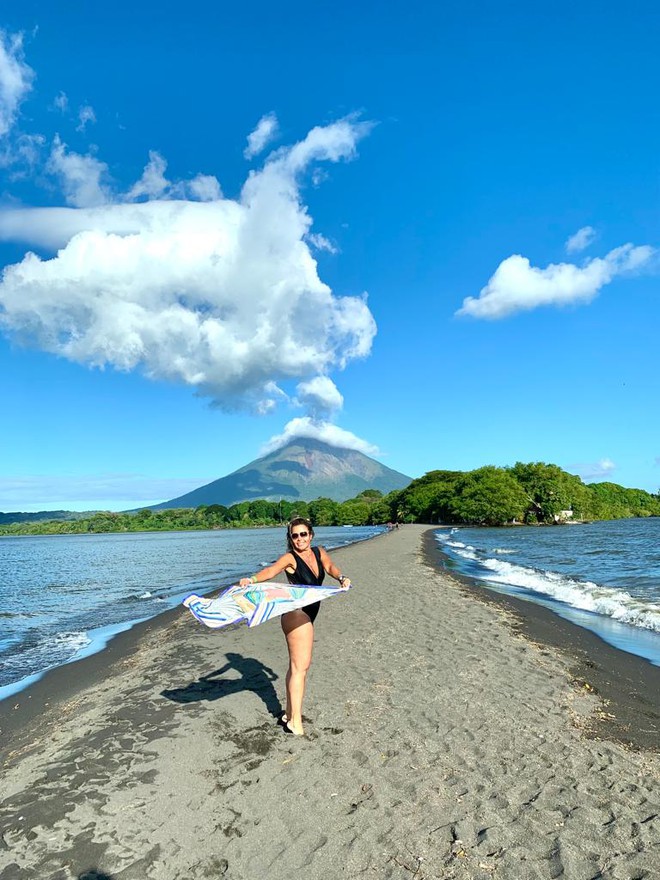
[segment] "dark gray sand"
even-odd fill
[[[306,738],[288,737],[275,722],[283,695],[286,649],[278,623],[212,633],[183,611],[116,639],[109,651],[46,676],[40,684],[0,706],[3,769],[0,811],[0,880],[170,880],[225,877],[229,880],[369,878],[525,878],[582,880],[660,878],[660,757],[652,737],[658,709],[657,670],[639,661],[625,662],[622,674],[613,668],[621,654],[601,652],[596,661],[570,642],[574,629],[567,624],[542,643],[543,617],[500,601],[476,601],[479,594],[430,565],[434,548],[424,546],[425,527],[411,526],[333,554],[356,585],[347,595],[324,602],[317,622],[315,652],[306,701]],[[600,688],[589,679],[589,671],[601,677]]]

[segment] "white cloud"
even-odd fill
[[[110,233],[121,236],[137,235],[153,226],[164,228],[176,223],[189,208],[186,204],[161,201],[144,204],[108,204],[100,207],[81,209],[65,207],[54,208],[0,209],[0,240],[21,242],[55,251],[66,246],[76,234],[88,232]],[[202,207],[191,203],[193,211]]]
[[[111,197],[108,186],[105,182],[108,172],[108,166],[103,162],[90,155],[82,155],[69,150],[57,135],[54,140],[50,156],[46,166],[46,171],[59,178],[67,203],[79,208],[93,207],[107,203]]]
[[[40,134],[30,135],[22,133],[18,133],[12,137],[11,144],[4,145],[4,149],[0,148],[0,167],[13,165],[14,167],[9,177],[10,180],[25,178],[34,173],[35,168],[41,163],[43,147],[47,140]]]
[[[335,255],[339,253],[338,248],[328,239],[320,233],[310,233],[305,239],[315,248],[320,251],[324,251]]]
[[[125,198],[130,201],[146,198],[147,200],[168,199],[184,199],[188,197],[201,201],[215,201],[222,198],[222,192],[219,182],[214,176],[199,174],[190,181],[170,181],[165,175],[167,164],[166,160],[156,151],[149,151],[149,160],[143,171],[141,178],[130,188]]]
[[[566,251],[570,254],[580,252],[586,249],[592,244],[596,237],[596,232],[594,228],[590,226],[585,226],[580,229],[573,235],[569,237],[565,244]]]
[[[34,71],[23,61],[22,34],[9,34],[0,28],[0,137],[5,136],[13,126],[17,116],[19,106],[30,90],[34,76]]]
[[[309,438],[318,440],[339,448],[353,449],[373,457],[381,454],[377,447],[358,437],[354,434],[331,423],[323,421],[318,421],[306,416],[292,419],[285,427],[282,434],[274,436],[260,449],[260,456],[266,455],[287,444],[297,438]]]
[[[279,129],[277,117],[274,113],[270,113],[263,116],[259,121],[256,127],[249,135],[247,139],[248,144],[244,151],[244,157],[249,160],[261,152],[269,142],[271,142],[277,134]]]
[[[326,376],[318,376],[310,380],[298,384],[296,391],[296,402],[301,406],[305,407],[315,419],[322,419],[343,408],[343,397],[334,382]]]
[[[128,200],[135,200],[142,197],[149,199],[157,199],[163,196],[171,187],[171,183],[165,176],[165,171],[167,167],[167,161],[156,151],[149,151],[149,160],[143,171],[141,178],[134,184],[127,194]]]
[[[84,475],[30,475],[19,477],[0,478],[0,511],[6,512],[63,509],[80,510],[106,508],[123,509],[161,502],[182,495],[209,482],[209,478],[181,478],[159,479],[136,474],[103,473]]]
[[[272,157],[271,168],[280,166],[289,174],[298,173],[306,169],[312,162],[324,159],[335,162],[345,159],[352,159],[356,154],[356,146],[359,139],[367,135],[373,127],[373,123],[359,120],[353,114],[329,126],[318,126],[312,129],[303,140],[291,147],[277,151]]]
[[[552,264],[543,269],[531,266],[528,259],[520,255],[513,255],[504,260],[477,297],[467,297],[456,314],[488,319],[498,319],[514,313],[549,305],[558,306],[591,301],[603,286],[619,275],[634,272],[646,264],[655,253],[655,249],[648,246],[635,247],[631,244],[626,244],[609,252],[604,258],[596,258],[588,261],[582,266],[568,263]]]
[[[187,183],[187,187],[189,192],[192,197],[201,201],[216,201],[222,199],[222,192],[220,184],[215,176],[199,174]]]
[[[616,468],[615,463],[610,459],[606,457],[592,463],[588,463],[576,464],[569,466],[570,472],[578,475],[586,482],[602,480],[610,476]]]
[[[88,105],[82,105],[79,109],[78,117],[79,121],[76,131],[80,132],[84,132],[87,124],[96,122],[96,116],[92,107]]]
[[[70,204],[96,207],[0,210],[0,237],[60,250],[51,260],[28,253],[21,262],[5,268],[0,285],[0,325],[5,331],[82,365],[141,371],[149,378],[187,383],[225,409],[244,407],[265,413],[286,397],[279,383],[290,380],[303,381],[344,367],[350,360],[368,355],[377,328],[363,296],[337,297],[321,279],[305,238],[313,222],[300,198],[299,176],[314,161],[352,159],[357,142],[369,129],[369,125],[346,119],[311,131],[304,140],[269,157],[262,169],[250,173],[239,200],[221,198],[213,201],[159,200],[139,203],[99,204],[107,195],[101,182],[106,166],[90,158],[67,153],[62,143],[54,152]],[[157,191],[165,171],[153,154],[141,180],[144,194]]]
[[[53,101],[53,107],[57,110],[62,113],[66,113],[68,109],[69,105],[68,97],[65,92],[61,91],[56,96]]]

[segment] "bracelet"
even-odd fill
[[[338,578],[338,582],[343,585],[344,581],[347,579],[346,576],[342,575],[341,574]]]
[[[251,576],[250,579],[250,583],[253,584],[254,584],[258,583],[257,578],[256,576]]]

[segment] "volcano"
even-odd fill
[[[154,510],[170,508],[192,508],[202,505],[221,504],[228,507],[234,504],[259,498],[269,500],[310,501],[320,497],[326,497],[339,502],[352,498],[367,489],[378,489],[384,494],[404,488],[411,482],[410,478],[353,449],[336,447],[315,439],[298,438],[271,453],[250,463],[231,473],[181,496],[150,507]]]

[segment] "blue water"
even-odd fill
[[[114,635],[179,604],[190,591],[202,594],[235,582],[241,576],[265,566],[284,552],[286,540],[284,528],[229,530],[0,538],[0,699],[6,698],[39,678],[46,669],[65,664],[102,649]],[[314,541],[330,549],[372,537],[383,530],[375,527],[317,528]]]
[[[660,667],[660,518],[646,518],[549,527],[487,528],[441,528],[436,533],[436,538],[447,559],[448,566],[463,574],[478,580],[489,588],[546,606],[563,617],[590,630],[615,647],[640,656]]]

